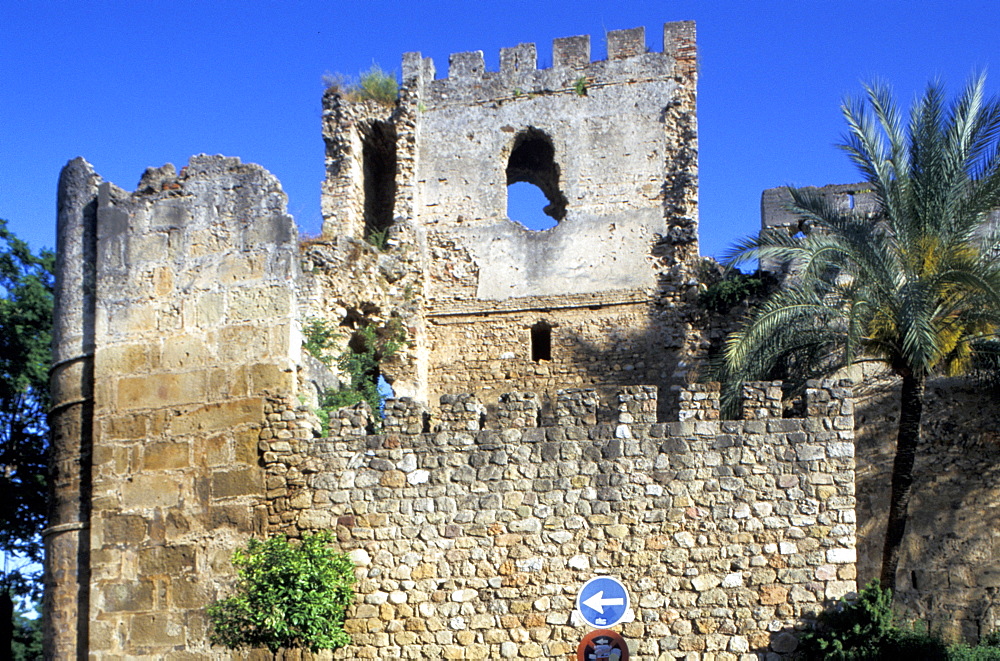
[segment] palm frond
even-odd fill
[[[738,243],[727,256],[735,263],[758,259],[787,267],[784,285],[745,319],[741,328],[728,337],[717,374],[724,385],[724,402],[734,403],[740,381],[782,377],[801,382],[803,376],[825,374],[856,361],[879,360],[899,374],[921,377],[937,372],[975,369],[978,347],[1000,333],[1000,221],[990,221],[990,213],[1000,205],[1000,100],[986,99],[984,78],[978,75],[949,106],[942,86],[933,82],[911,108],[905,124],[886,84],[866,85],[863,99],[846,99],[841,108],[848,127],[841,146],[866,179],[875,199],[873,214],[841,207],[815,189],[790,189],[789,209],[799,222],[792,230],[772,230]]]

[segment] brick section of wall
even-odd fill
[[[567,427],[585,427],[597,424],[597,415],[599,404],[599,397],[594,389],[567,389],[557,391],[556,398],[556,418],[558,426]]]
[[[438,419],[435,429],[442,431],[477,431],[483,428],[487,410],[474,394],[461,394],[459,395],[441,395]]]
[[[623,424],[642,423],[657,423],[657,409],[658,391],[656,386],[625,386],[618,395],[618,422]]]
[[[743,385],[741,407],[741,418],[745,420],[755,420],[782,417],[782,394],[780,381],[763,381],[759,382],[748,382]]]
[[[917,451],[912,497],[897,577],[896,603],[910,617],[924,621],[930,629],[952,639],[975,641],[1000,627],[1000,461],[1000,417],[995,414],[997,395],[971,379],[941,378],[928,380],[922,430],[923,440]],[[899,408],[898,380],[883,374],[881,381],[870,375],[856,405],[857,423],[858,482],[859,580],[863,583],[879,576]]]
[[[372,423],[372,413],[370,405],[366,402],[362,401],[351,406],[339,409],[329,414],[327,436],[331,438],[344,438],[362,436],[367,435]]]
[[[517,428],[525,428],[538,427],[540,420],[540,399],[535,392],[510,392],[501,394],[497,409],[496,426],[502,429]]]
[[[417,434],[425,431],[425,426],[428,416],[426,408],[422,403],[411,398],[387,399],[384,406],[383,430],[387,433]]]

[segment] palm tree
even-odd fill
[[[985,78],[980,74],[948,108],[940,85],[934,84],[915,102],[906,125],[885,84],[866,85],[864,99],[849,99],[841,106],[848,128],[841,146],[865,177],[875,203],[873,210],[844,209],[810,191],[791,189],[791,208],[801,220],[798,230],[793,232],[765,231],[736,245],[729,254],[730,265],[756,259],[787,264],[790,273],[783,286],[748,316],[742,328],[728,337],[719,375],[725,386],[724,401],[733,402],[736,384],[746,380],[788,376],[799,383],[862,361],[879,361],[901,379],[900,414],[892,474],[890,506],[881,569],[881,584],[893,589],[912,485],[914,459],[920,440],[925,383],[929,375],[967,373],[983,347],[995,347],[1000,325],[1000,231],[989,222],[989,211],[1000,207],[1000,100],[984,98]]]

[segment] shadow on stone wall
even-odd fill
[[[975,640],[995,629],[1000,618],[1000,417],[996,412],[997,396],[966,380],[941,378],[930,382],[923,426],[924,441],[917,454],[913,495],[897,581],[897,605],[907,615],[927,622],[930,629],[948,640]],[[898,411],[898,389],[890,379],[884,379],[859,395],[857,407],[858,581],[862,585],[879,575]]]

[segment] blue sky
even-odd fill
[[[323,173],[323,147],[320,137],[321,76],[327,71],[355,75],[375,62],[398,73],[402,52],[419,50],[445,72],[449,53],[483,49],[488,67],[497,68],[499,48],[536,41],[541,66],[550,63],[552,38],[590,33],[594,59],[603,57],[605,31],[645,25],[649,47],[659,51],[664,21],[696,20],[700,54],[699,112],[701,241],[703,254],[716,255],[737,238],[757,229],[761,189],[774,186],[838,183],[858,180],[850,164],[834,147],[844,127],[837,108],[845,94],[859,94],[862,82],[878,76],[891,82],[904,106],[935,76],[957,91],[973,72],[1000,63],[1000,3],[993,1],[913,2],[749,2],[709,1],[637,2],[453,1],[449,2],[186,0],[169,2],[47,1],[23,0],[0,5],[0,216],[35,247],[54,245],[55,190],[59,169],[74,156],[85,156],[103,177],[131,191],[145,168],[171,162],[181,167],[192,153],[220,153],[259,163],[279,177],[289,197],[289,209],[306,233],[320,230],[319,186]],[[1000,90],[1000,66],[989,80],[991,94]]]

